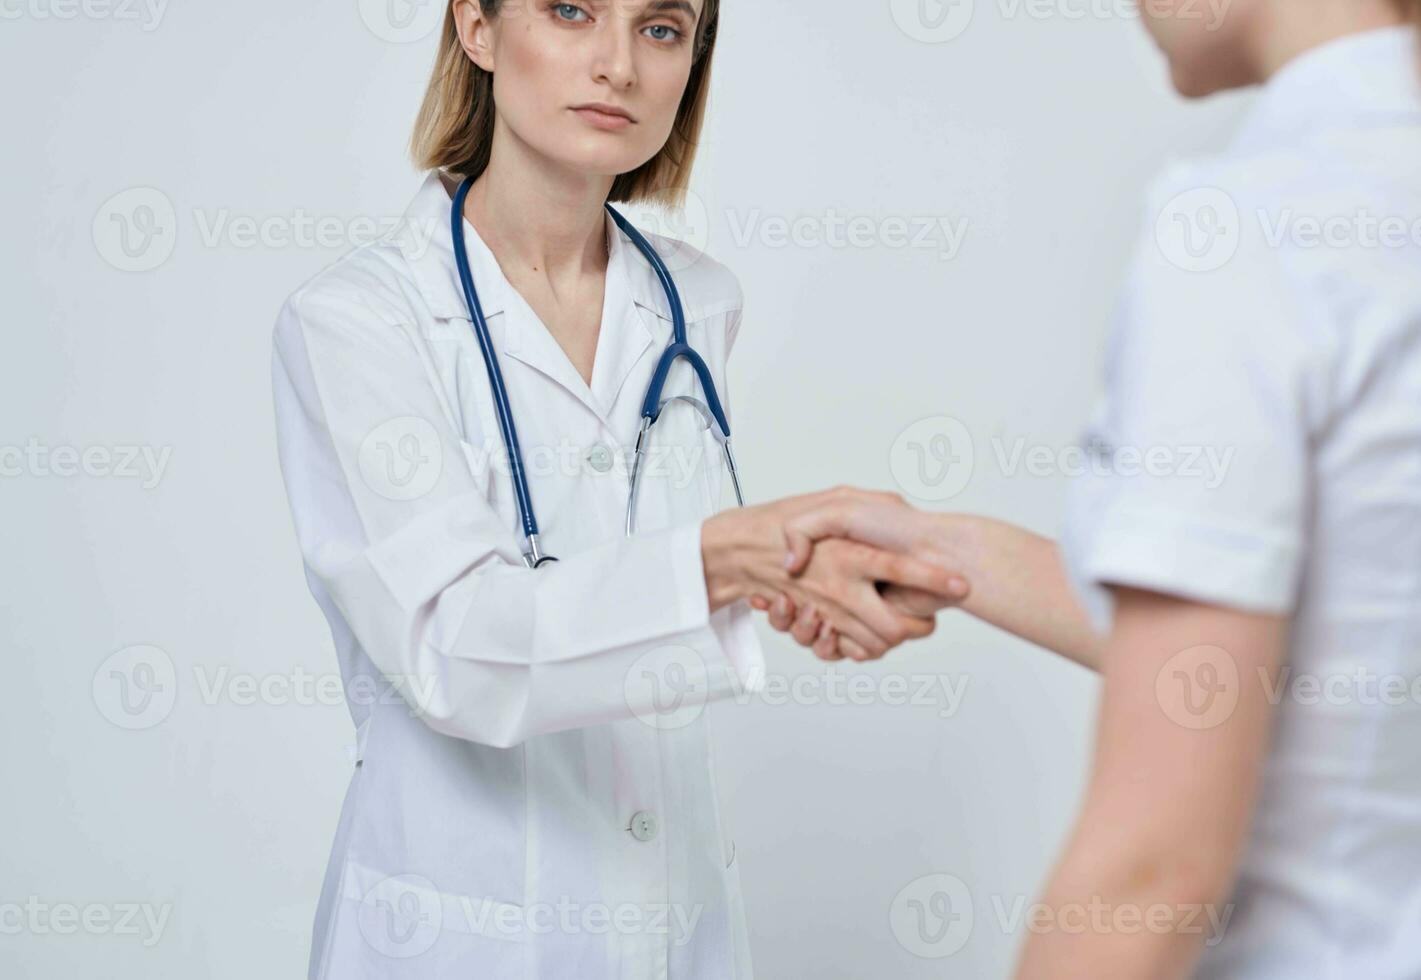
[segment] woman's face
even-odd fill
[[[1256,67],[1251,61],[1250,32],[1259,15],[1263,0],[1139,0],[1145,25],[1169,60],[1174,85],[1181,95],[1199,97],[1259,81]]]
[[[611,177],[635,170],[659,153],[669,138],[690,75],[697,23],[704,0],[503,0],[496,16],[463,33],[472,42],[474,62],[493,74],[495,101],[501,121],[513,135],[544,157],[582,173]],[[595,111],[594,105],[621,111],[625,116]]]

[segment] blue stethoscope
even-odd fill
[[[645,237],[610,204],[605,206],[619,229],[626,234],[654,269],[666,295],[673,321],[673,337],[661,358],[644,398],[631,478],[626,521],[626,535],[635,534],[635,507],[639,490],[641,469],[650,431],[669,402],[682,400],[696,409],[719,442],[732,479],[738,504],[744,507],[744,499],[731,446],[729,426],[708,366],[687,341],[684,307],[669,269]],[[464,221],[465,200],[475,178],[465,178],[454,195],[451,218],[454,249],[462,287],[487,370],[498,420],[509,461],[512,483],[526,544],[523,556],[528,567],[536,568],[559,559],[542,554],[538,527],[508,395],[473,280],[466,248]],[[679,395],[663,401],[661,396],[672,366],[681,357],[692,365],[707,398],[704,403],[688,395]]]

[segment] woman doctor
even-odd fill
[[[764,668],[745,598],[788,593],[876,652],[931,631],[933,620],[890,609],[875,586],[885,580],[953,596],[966,590],[939,567],[848,542],[823,545],[806,575],[791,581],[785,569],[784,522],[836,492],[714,515],[721,497],[720,447],[694,410],[673,401],[656,427],[637,506],[637,535],[624,536],[629,450],[638,436],[640,403],[671,334],[671,310],[652,269],[603,209],[604,201],[676,200],[686,189],[705,110],[718,0],[453,0],[412,148],[429,173],[397,232],[340,260],[291,295],[274,328],[273,372],[281,464],[311,590],[332,628],[358,738],[356,761],[319,903],[310,962],[311,978],[473,977],[620,980],[751,977],[733,841],[720,816],[704,703],[755,685]],[[449,214],[457,177],[475,178],[462,216],[471,269],[515,417],[545,549],[561,561],[528,569],[486,369],[456,268]],[[692,344],[724,392],[725,364],[742,319],[742,290],[725,266],[656,238],[658,253],[671,257]],[[664,395],[704,397],[685,361],[676,362]]]

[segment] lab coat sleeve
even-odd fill
[[[644,678],[672,663],[676,681],[709,699],[745,689],[710,624],[698,524],[613,540],[534,571],[521,559],[521,537],[492,509],[474,475],[475,471],[412,327],[387,322],[363,303],[355,291],[306,289],[285,303],[273,332],[272,368],[280,461],[303,558],[373,663],[436,731],[484,744],[509,747],[541,734],[654,714],[659,688]]]

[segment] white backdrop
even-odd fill
[[[295,285],[397,217],[420,183],[403,150],[431,62],[440,3],[405,8],[403,0],[168,4],[163,0],[0,0],[0,76],[6,93],[0,249],[6,353],[0,360],[0,494],[6,539],[0,631],[10,678],[0,717],[5,802],[0,812],[0,970],[7,978],[303,976],[311,917],[349,766],[350,722],[328,690],[337,670],[326,625],[306,591],[275,458],[268,372],[271,322]],[[877,0],[826,4],[727,0],[707,144],[684,232],[740,273],[748,303],[729,388],[748,493],[758,501],[844,482],[903,490],[929,506],[985,512],[1055,532],[1065,480],[1057,464],[1087,417],[1114,292],[1135,237],[1144,182],[1173,155],[1208,150],[1223,139],[1245,99],[1186,106],[1168,92],[1162,66],[1124,0]],[[1017,914],[1037,891],[1068,828],[1087,764],[1095,685],[1086,673],[962,618],[947,617],[936,635],[875,666],[830,671],[766,628],[772,678],[767,695],[714,707],[724,798],[738,847],[758,973],[765,978],[1002,977],[1025,933]]]

